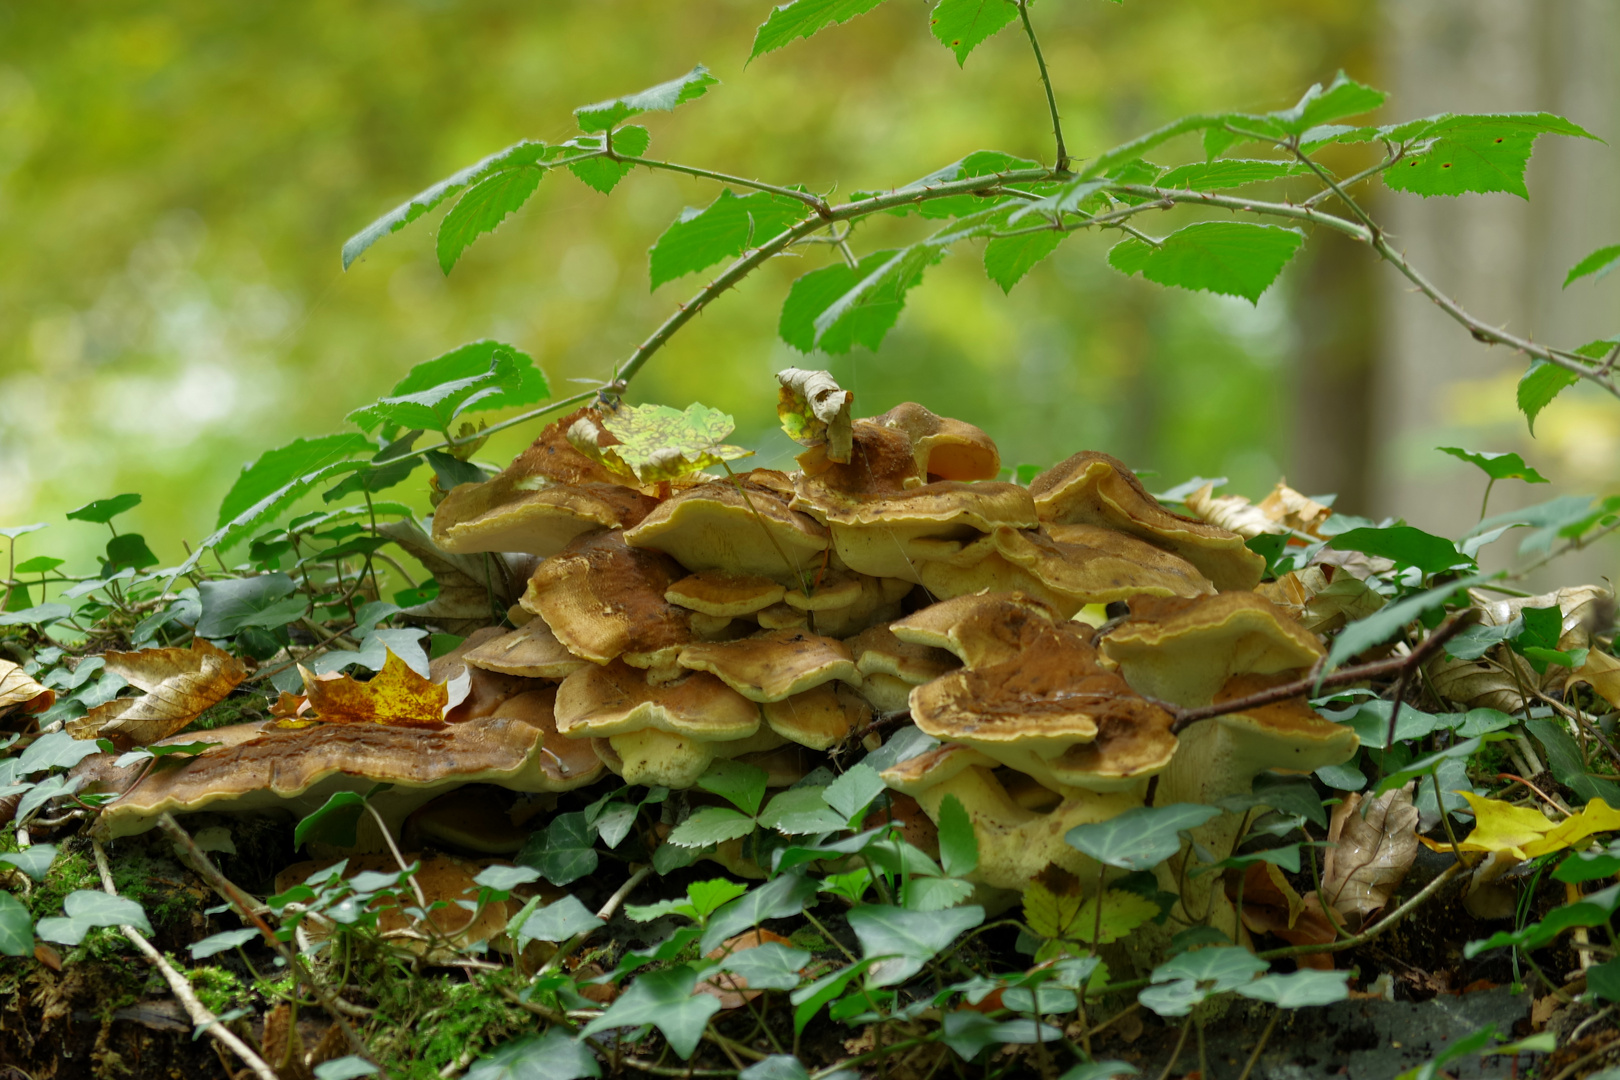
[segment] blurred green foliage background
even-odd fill
[[[606,199],[563,173],[546,178],[535,200],[444,277],[435,263],[431,221],[383,241],[345,275],[338,267],[342,240],[416,190],[519,138],[567,139],[573,107],[672,78],[701,60],[724,84],[674,115],[650,114],[653,155],[769,180],[843,192],[896,186],[980,148],[1051,159],[1049,124],[1025,39],[1005,31],[959,65],[928,33],[926,6],[905,0],[744,66],[769,0],[476,2],[214,4],[149,2],[0,4],[0,388],[0,523],[55,522],[28,550],[89,560],[105,537],[60,515],[89,499],[134,490],[146,500],[127,520],[169,565],[212,528],[219,500],[244,462],[295,437],[342,430],[344,413],[384,393],[408,367],[479,336],[506,340],[534,354],[562,396],[573,378],[603,379],[701,281],[696,275],[649,293],[645,250],[683,207],[712,201],[715,184],[640,171]],[[823,247],[775,263],[684,330],[637,382],[630,397],[683,406],[694,398],[730,411],[763,464],[786,464],[790,446],[773,431],[776,368],[830,365],[868,415],[910,398],[983,426],[999,440],[1007,463],[1048,464],[1084,447],[1116,453],[1165,488],[1194,474],[1231,476],[1234,490],[1263,495],[1285,467],[1302,318],[1319,317],[1324,287],[1366,298],[1315,265],[1346,254],[1337,244],[1315,242],[1260,304],[1184,293],[1116,275],[1100,257],[1114,236],[1078,236],[1005,298],[966,249],[929,274],[881,352],[805,358],[775,340],[775,318],[789,281],[833,255]],[[1045,0],[1033,9],[1051,62],[1071,152],[1083,157],[1181,113],[1216,107],[1274,109],[1341,67],[1376,85],[1364,5],[1350,0],[1177,0],[1119,5],[1093,0]],[[536,433],[526,428],[496,436],[479,458],[504,462]],[[855,240],[862,251],[923,224],[888,220]],[[424,501],[425,470],[391,496]]]

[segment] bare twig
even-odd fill
[[[197,997],[186,978],[132,925],[120,925],[118,929],[158,970],[198,1030],[203,1030],[234,1053],[261,1080],[279,1080],[275,1071],[251,1048],[215,1016]],[[103,889],[109,895],[118,896],[105,851],[100,841],[92,839],[92,851]]]

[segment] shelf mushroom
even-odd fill
[[[1220,590],[1252,590],[1259,582],[1266,566],[1265,558],[1247,548],[1241,535],[1165,510],[1144,488],[1139,479],[1116,458],[1091,450],[1073,456],[1034,477],[1029,487],[1041,520],[1050,524],[1091,524],[1130,534],[1171,552],[1190,562]]]
[[[861,677],[860,692],[875,710],[890,715],[905,712],[909,707],[909,695],[912,688],[935,679],[960,666],[960,661],[948,651],[930,645],[902,641],[892,631],[888,623],[866,629],[846,641]]]
[[[714,571],[766,577],[789,588],[800,588],[805,576],[821,566],[828,543],[827,529],[808,516],[788,507],[793,490],[784,474],[762,469],[696,485],[669,497],[624,536],[632,548],[658,550],[671,556],[690,572]]]
[[[762,632],[751,637],[723,643],[700,643],[687,646],[679,655],[681,667],[712,673],[747,699],[761,703],[780,701],[836,679],[858,686],[861,680],[847,646],[836,640],[802,632],[783,630]]]

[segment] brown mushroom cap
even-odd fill
[[[784,601],[787,606],[805,613],[806,617],[802,624],[793,624],[784,616],[779,620],[783,626],[802,625],[820,635],[841,638],[858,632],[877,622],[885,621],[900,616],[902,599],[913,589],[911,583],[891,578],[875,578],[845,570],[829,570],[811,575],[812,590],[808,595],[800,589],[785,593]],[[763,618],[760,625],[768,626]]]
[[[1016,657],[1030,642],[1056,626],[1051,608],[1020,592],[991,592],[957,597],[930,606],[890,624],[889,629],[900,641],[943,649],[954,654],[968,666],[983,666]]]
[[[824,683],[813,688],[778,701],[763,704],[763,715],[772,730],[788,741],[817,750],[826,750],[866,727],[871,722],[872,710],[861,695],[844,683]]]
[[[657,502],[634,490],[617,484],[595,483],[576,485],[557,484],[542,478],[514,474],[523,460],[521,456],[506,471],[483,483],[458,485],[436,508],[433,521],[433,542],[444,551],[453,554],[515,551],[546,557],[556,553],[580,534],[599,529],[617,529],[636,524]]]
[[[887,623],[869,628],[846,642],[863,680],[879,674],[892,676],[910,685],[920,685],[939,677],[960,666],[960,661],[948,650],[925,644],[901,640]]]
[[[674,583],[664,594],[669,602],[709,616],[731,618],[748,615],[782,601],[785,591],[784,586],[767,577],[756,575],[742,575],[710,570],[692,574]]]
[[[795,489],[803,493],[813,503],[829,498],[892,493],[922,484],[927,477],[916,459],[915,450],[908,435],[899,429],[887,427],[872,419],[860,419],[853,422],[851,456],[847,462],[834,462],[827,457],[825,445],[813,447],[798,456],[803,475],[795,480]]]
[[[1013,483],[941,481],[888,494],[847,495],[806,479],[799,483],[793,505],[826,523],[837,555],[848,568],[877,577],[921,583],[916,563],[924,556],[911,545],[917,541],[971,541],[1004,525],[1028,529],[1038,524],[1029,491]]]
[[[1182,557],[1221,590],[1251,590],[1258,584],[1266,566],[1264,558],[1248,549],[1240,535],[1166,510],[1143,488],[1137,477],[1118,460],[1098,452],[1081,452],[1036,476],[1029,487],[1042,522],[1059,524],[1091,524],[1131,534]]]
[[[378,724],[320,724],[288,731],[274,721],[228,726],[204,732],[204,740],[221,744],[176,765],[154,768],[136,783],[145,766],[114,767],[114,755],[94,755],[74,770],[87,778],[87,789],[124,793],[102,809],[95,828],[107,838],[130,835],[150,829],[162,812],[289,810],[301,816],[315,811],[336,791],[368,792],[377,782],[394,785],[369,800],[393,828],[410,812],[444,791],[470,783],[487,783],[525,792],[568,791],[592,782],[601,774],[600,763],[582,752],[588,748],[558,735],[549,709],[556,689],[547,687],[504,701],[491,717],[429,729],[392,727]],[[197,741],[197,733],[186,733],[154,744]]]
[[[486,641],[465,654],[465,663],[476,668],[528,678],[561,679],[589,662],[576,657],[565,648],[542,619],[532,619],[522,627]]]
[[[540,616],[567,650],[580,658],[601,664],[627,653],[651,653],[687,642],[691,636],[685,611],[664,599],[667,589],[686,574],[668,555],[627,547],[624,534],[615,530],[581,537],[537,568],[520,603]]]
[[[1239,674],[1272,674],[1309,666],[1325,655],[1320,641],[1281,612],[1275,605],[1255,594],[1234,592],[1191,599],[1138,599],[1131,602],[1132,615],[1102,638],[1102,653],[1118,664],[1126,680],[1141,693],[1186,707],[1208,705],[1228,679]]]
[[[572,738],[609,738],[614,754],[605,756],[611,767],[629,782],[678,787],[691,786],[717,754],[716,744],[734,744],[724,756],[767,748],[749,741],[761,730],[759,708],[709,674],[694,674],[673,683],[651,685],[643,673],[617,661],[604,666],[592,666],[571,674],[558,688],[558,730]]]
[[[890,787],[913,796],[936,823],[945,794],[955,795],[967,810],[978,841],[980,862],[969,878],[994,887],[1021,891],[1051,862],[1075,873],[1096,876],[1097,864],[1066,843],[1065,836],[1074,826],[1104,821],[1142,804],[1135,791],[1061,791],[1062,800],[1047,813],[1034,812],[1019,805],[995,776],[993,760],[966,746],[947,744],[884,771],[881,776]]]
[[[680,652],[680,665],[693,670],[711,672],[748,699],[762,703],[779,701],[836,679],[858,686],[860,678],[846,645],[833,639],[794,630],[777,630],[729,642],[691,644]]]
[[[828,545],[827,530],[810,517],[789,508],[784,475],[767,470],[756,470],[725,480],[717,480],[692,487],[664,501],[639,524],[626,532],[626,541],[635,548],[663,550],[689,570],[764,576],[790,587],[797,587],[805,574],[820,566]]]
[[[942,479],[960,481],[993,480],[1000,472],[999,453],[994,443],[984,431],[963,421],[937,415],[919,404],[906,402],[873,419],[875,424],[903,433],[909,441],[919,472]]]
[[[1101,790],[1127,788],[1163,769],[1177,750],[1171,715],[1136,695],[1120,676],[1101,667],[1094,649],[1077,632],[1053,626],[1027,639],[1015,655],[995,663],[973,665],[912,689],[909,709],[918,728],[933,737],[970,746],[1055,789],[1079,787]]]

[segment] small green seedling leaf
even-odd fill
[[[540,1034],[530,1034],[503,1044],[472,1065],[466,1074],[466,1080],[578,1080],[601,1077],[600,1065],[589,1047],[575,1039],[563,1027],[555,1026]]]
[[[824,792],[824,797],[828,805],[849,822],[854,822],[878,795],[885,791],[885,785],[876,770],[863,763],[857,763],[831,784]]]
[[[1187,803],[1177,803],[1159,807],[1144,807],[1130,810],[1102,823],[1077,826],[1066,833],[1065,842],[1100,862],[1127,870],[1147,870],[1175,854],[1181,847],[1180,832],[1201,825],[1222,812],[1219,807]]]
[[[1525,463],[1519,453],[1470,451],[1457,447],[1437,447],[1441,452],[1470,463],[1481,469],[1491,480],[1518,479],[1530,483],[1550,483],[1547,479]]]
[[[317,1080],[356,1080],[360,1077],[374,1075],[379,1072],[378,1066],[357,1055],[347,1055],[314,1066],[313,1074]]]
[[[313,839],[342,847],[353,847],[358,841],[358,823],[365,810],[365,796],[353,791],[339,791],[330,796],[324,805],[297,823],[294,834],[295,848],[303,846],[307,840]]]
[[[1139,274],[1157,284],[1243,297],[1255,304],[1303,243],[1303,233],[1289,228],[1244,222],[1209,221],[1186,226],[1153,245],[1133,237],[1119,243],[1109,251],[1108,264],[1128,275]]]
[[[107,498],[94,500],[65,514],[66,519],[104,524],[110,523],[112,519],[140,504],[143,499],[139,494],[127,493]]]
[[[1606,246],[1591,253],[1571,268],[1563,284],[1563,288],[1583,277],[1592,276],[1594,281],[1599,280],[1620,267],[1620,244]]]
[[[764,769],[747,763],[718,757],[697,780],[697,785],[704,790],[724,798],[744,813],[751,816],[757,814],[766,789],[768,775]]]
[[[586,1025],[580,1033],[583,1037],[608,1029],[652,1024],[662,1032],[672,1048],[683,1060],[691,1057],[709,1020],[721,1007],[720,1001],[712,995],[695,992],[697,973],[690,966],[682,966],[643,974],[601,1015]]]
[[[577,108],[573,111],[581,130],[589,133],[609,130],[631,117],[647,111],[672,111],[680,105],[703,96],[711,86],[718,85],[719,81],[700,63],[687,74],[636,93]]]
[[[959,799],[954,794],[946,794],[942,800],[938,812],[938,829],[941,860],[945,873],[953,877],[964,877],[972,873],[978,866],[980,851],[970,815]]]
[[[214,934],[195,942],[189,946],[190,955],[195,959],[204,959],[240,946],[259,937],[261,932],[254,928],[244,928]]]
[[[910,911],[886,905],[863,905],[848,912],[847,919],[861,944],[865,958],[876,960],[867,982],[875,987],[894,985],[910,978],[960,934],[982,923],[985,913],[982,907],[968,906],[929,912]]]
[[[1117,1060],[1104,1060],[1077,1064],[1061,1076],[1061,1080],[1115,1080],[1119,1077],[1138,1075],[1140,1071],[1136,1066]]]
[[[1301,969],[1289,974],[1268,974],[1256,980],[1236,987],[1237,993],[1251,999],[1269,1002],[1281,1008],[1295,1008],[1325,1005],[1348,999],[1349,995],[1348,982],[1350,972]]]

